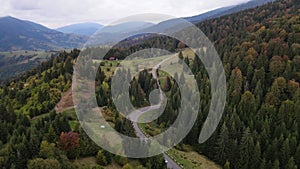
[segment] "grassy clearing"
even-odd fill
[[[31,123],[34,125],[35,124],[37,124],[38,120],[44,118],[48,116],[49,118],[50,114],[51,113],[45,113],[47,114],[42,114],[38,116],[35,116],[35,117],[31,119]]]
[[[123,67],[136,68],[135,66],[137,65],[139,66],[138,69],[140,70],[151,68],[156,65],[158,64],[165,59],[166,59],[173,56],[174,55],[167,55],[163,56],[148,58],[139,58],[128,60],[121,61],[123,62],[120,64],[125,66]]]
[[[179,72],[181,72],[176,65],[174,66],[173,64],[177,64],[178,62],[178,53],[167,55],[157,57],[145,58],[136,58],[128,60],[116,61],[106,61],[108,60],[103,61],[97,60],[93,60],[94,63],[101,63],[100,67],[104,72],[107,77],[111,77],[119,65],[124,67],[126,68],[130,68],[131,72],[135,72],[136,70],[141,71],[145,69],[149,69],[158,64],[162,61],[168,58],[173,57],[170,59],[165,61],[161,66],[163,67],[167,67],[169,73],[164,72],[162,71],[159,72],[163,74],[159,76],[163,78],[166,77],[170,73]],[[190,59],[194,59],[194,52],[190,49],[185,49],[181,52],[183,52],[184,57],[188,57]]]
[[[106,61],[108,60],[103,61],[97,60],[93,60],[94,63],[101,63],[100,67],[104,72],[107,77],[113,76],[112,75],[112,74],[116,69],[119,65],[124,67],[126,68],[130,68],[130,69],[133,73],[137,69],[140,71],[146,69],[151,68],[156,65],[163,60],[172,56],[175,56],[173,55],[166,55],[164,56],[155,57],[149,58],[137,58],[129,60],[117,61]]]
[[[86,157],[84,158],[80,158],[73,161],[73,162],[78,168],[83,169],[91,169],[93,167],[97,166],[96,158],[94,157]],[[113,161],[112,164],[109,165],[104,167],[106,169],[121,169],[122,167],[117,164]]]
[[[75,129],[76,125],[80,122],[78,122],[76,113],[74,108],[72,109],[67,110],[61,113],[65,114],[63,115],[66,116],[69,120],[69,124],[71,128],[71,129]],[[50,115],[50,113],[45,113],[47,114],[42,114],[34,117],[34,118],[31,119],[31,123],[34,124],[36,124],[38,121],[39,120],[43,118],[51,116]]]
[[[204,156],[201,155],[194,151],[187,151],[189,152],[181,151],[176,149],[172,149],[167,152],[169,155],[183,166],[183,168],[192,169],[221,169],[222,167],[211,161]]]
[[[71,129],[75,129],[76,127],[79,123],[76,113],[74,108],[70,109],[69,109],[63,112],[62,112],[69,120],[69,124],[71,128]],[[112,128],[114,128],[114,113],[108,109],[98,108],[101,109],[101,112],[105,120],[109,123]],[[97,127],[99,127],[98,124]]]
[[[187,48],[183,50],[182,53],[184,57],[188,57],[190,59],[194,59],[195,54],[194,51],[189,48]]]
[[[202,164],[198,161],[191,161],[191,159],[187,158],[187,157],[186,153],[180,152],[181,151],[174,149],[172,149],[168,151],[167,154],[184,168],[191,169],[198,169],[202,168],[201,165]]]
[[[69,118],[76,119],[77,119],[77,116],[74,108],[70,109],[68,109],[68,110],[61,112]]]
[[[96,159],[95,157],[87,157],[83,158],[80,158],[73,161],[74,164],[80,168],[91,168],[95,166],[97,166]]]
[[[4,52],[0,52],[0,56],[1,55],[8,57],[18,56],[25,55],[23,56],[32,55],[36,55],[41,57],[48,56],[49,53],[53,53],[55,52],[39,51],[31,51],[22,50],[18,51]]]

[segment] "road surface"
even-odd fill
[[[142,131],[139,127],[137,122],[139,117],[143,114],[151,110],[154,110],[159,108],[161,104],[160,102],[159,104],[146,107],[142,108],[139,109],[130,114],[129,117],[133,124],[133,129],[134,127],[137,136],[141,138],[146,138],[145,134]],[[167,161],[167,167],[170,169],[181,169],[181,167],[172,159],[165,153],[163,153],[163,156],[166,163]],[[157,80],[157,84],[159,88],[161,100],[162,100],[163,97],[162,92],[157,76],[157,70],[160,65],[166,61],[172,58],[173,57],[171,57],[164,60],[154,67],[152,69],[152,74],[153,78]]]

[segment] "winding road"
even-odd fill
[[[139,127],[137,122],[140,116],[145,113],[151,110],[155,110],[159,108],[160,108],[161,104],[160,102],[159,104],[141,108],[131,113],[130,113],[129,117],[133,124],[133,129],[134,127],[137,136],[141,138],[145,138],[147,137],[142,131]],[[161,101],[163,98],[163,96],[160,84],[158,78],[157,74],[157,70],[161,64],[170,59],[174,57],[170,57],[170,58],[165,59],[158,64],[152,68],[152,75],[155,80],[157,80],[157,84],[159,88]],[[167,162],[167,167],[170,169],[181,169],[181,167],[171,158],[165,153],[163,153],[163,157],[164,157],[166,164]]]

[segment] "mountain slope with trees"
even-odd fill
[[[223,117],[217,130],[209,140],[203,144],[198,143],[199,134],[208,112],[210,100],[210,85],[208,76],[198,57],[193,57],[181,54],[180,56],[190,67],[198,83],[201,98],[199,114],[197,122],[189,134],[178,147],[182,147],[186,144],[191,145],[193,149],[215,161],[226,168],[237,169],[243,168],[256,169],[274,168],[295,169],[300,166],[300,84],[300,0],[279,0],[263,6],[199,23],[197,25],[208,37],[214,44],[221,57],[226,72],[228,89],[227,101]],[[112,158],[109,154],[93,145],[85,134],[78,129],[72,131],[68,123],[68,118],[50,111],[60,98],[60,92],[70,87],[73,60],[79,52],[75,50],[67,55],[62,52],[61,56],[44,63],[38,68],[28,73],[22,77],[3,86],[0,90],[1,133],[0,138],[0,166],[6,168],[38,168],[42,165],[58,168],[71,168],[68,161],[78,156],[97,155],[100,164],[106,164],[111,162]],[[167,128],[175,120],[179,108],[177,102],[180,97],[180,93],[174,79],[168,79],[167,89],[169,93],[170,99],[163,115],[153,123],[161,129]],[[113,50],[121,60],[123,56],[119,53],[127,54],[150,46],[165,47],[171,51],[182,50],[180,42],[164,37],[153,37],[129,49],[117,48]],[[133,87],[131,92],[135,99],[139,96],[140,100],[133,100],[134,104],[138,107],[149,103],[143,102],[152,87],[145,87],[146,79],[151,82],[149,74],[141,75],[132,82]],[[110,92],[106,90],[110,83],[100,70],[96,80],[96,86],[98,104],[102,106],[107,105],[113,109],[113,104],[108,100]],[[116,130],[127,135],[134,136],[131,124],[128,120],[121,118],[117,112],[113,112]],[[161,156],[140,161],[143,165],[149,168],[156,165],[162,168]],[[29,118],[46,112],[51,112],[49,117],[44,118],[33,125]],[[119,160],[124,164],[128,162],[115,156],[113,160]],[[196,54],[200,55],[206,51],[200,50]],[[162,40],[167,40],[162,45]]]
[[[223,62],[227,78],[227,102],[222,120],[217,130],[205,144],[198,144],[199,133],[208,113],[210,98],[209,78],[198,57],[186,59],[191,56],[180,56],[191,68],[197,80],[201,97],[199,116],[196,124],[183,143],[191,145],[200,153],[205,155],[227,168],[237,169],[242,168],[273,168],[296,169],[300,164],[300,140],[299,136],[300,126],[300,43],[300,2],[296,0],[279,0],[262,6],[196,24],[208,37],[214,44]],[[157,37],[153,36],[141,44],[131,48],[131,51],[136,51],[142,48],[155,47],[167,49],[171,51],[180,50],[181,43],[168,37]],[[153,125],[163,129],[169,126],[174,120],[179,106],[170,99],[171,104],[167,105],[166,111]],[[170,98],[176,98],[180,97],[175,84],[171,88],[172,92]],[[204,51],[199,50],[196,54],[201,55]]]
[[[86,168],[73,162],[78,158],[93,157],[96,159],[96,164],[89,164],[94,169],[100,169],[113,163],[118,166],[130,168],[134,167],[151,169],[152,168],[165,168],[165,164],[162,156],[158,156],[144,159],[129,159],[111,154],[97,146],[87,135],[80,126],[73,109],[71,113],[65,112],[57,112],[53,109],[59,101],[63,92],[67,91],[71,87],[71,83],[73,71],[73,64],[78,56],[80,51],[75,49],[70,52],[61,52],[58,57],[53,57],[36,68],[5,84],[0,87],[0,168],[34,169],[47,168],[67,169]],[[118,132],[134,137],[135,133],[131,125],[130,121],[120,116],[116,110],[113,109],[109,110],[105,110],[105,114]],[[99,106],[110,106],[108,103],[109,93],[107,88],[110,84],[109,78],[106,77],[101,69],[99,69],[99,74],[96,79],[96,91],[103,100],[99,99]],[[130,160],[135,162],[129,165]]]
[[[236,13],[240,11],[256,7],[260,6],[269,2],[276,1],[274,0],[251,0],[248,2],[237,5],[221,8],[202,14],[196,16],[188,17],[183,18],[187,20],[190,22],[194,23],[198,23],[205,20],[212,19],[220,17],[234,13]]]
[[[300,78],[300,36],[300,23],[299,12],[300,3],[296,0],[280,0],[257,8],[244,11],[231,15],[203,22],[197,25],[208,37],[214,44],[222,59],[227,74],[228,88],[228,94],[226,107],[224,116],[218,130],[209,141],[202,145],[196,143],[197,140],[196,133],[200,133],[201,125],[196,126],[185,142],[194,145],[199,151],[223,165],[230,165],[230,168],[283,168],[288,169],[300,167],[300,140],[299,135],[300,127],[300,90],[299,86]],[[198,120],[198,124],[203,124],[208,106],[204,104],[201,110],[202,114]],[[199,79],[199,84],[203,84],[203,79]],[[201,70],[204,75],[206,70]],[[208,101],[207,96],[203,95]]]
[[[27,50],[51,50],[55,49],[70,48],[79,47],[88,39],[83,36],[78,36],[69,34],[65,34],[45,27],[41,25],[31,22],[22,20],[8,16],[9,17],[0,17],[0,42],[4,42],[0,46],[0,51],[4,51]]]

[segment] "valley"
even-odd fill
[[[3,81],[22,74],[36,67],[44,61],[48,61],[51,57],[55,57],[61,52],[57,51],[13,51],[9,52],[0,52],[0,81]]]

